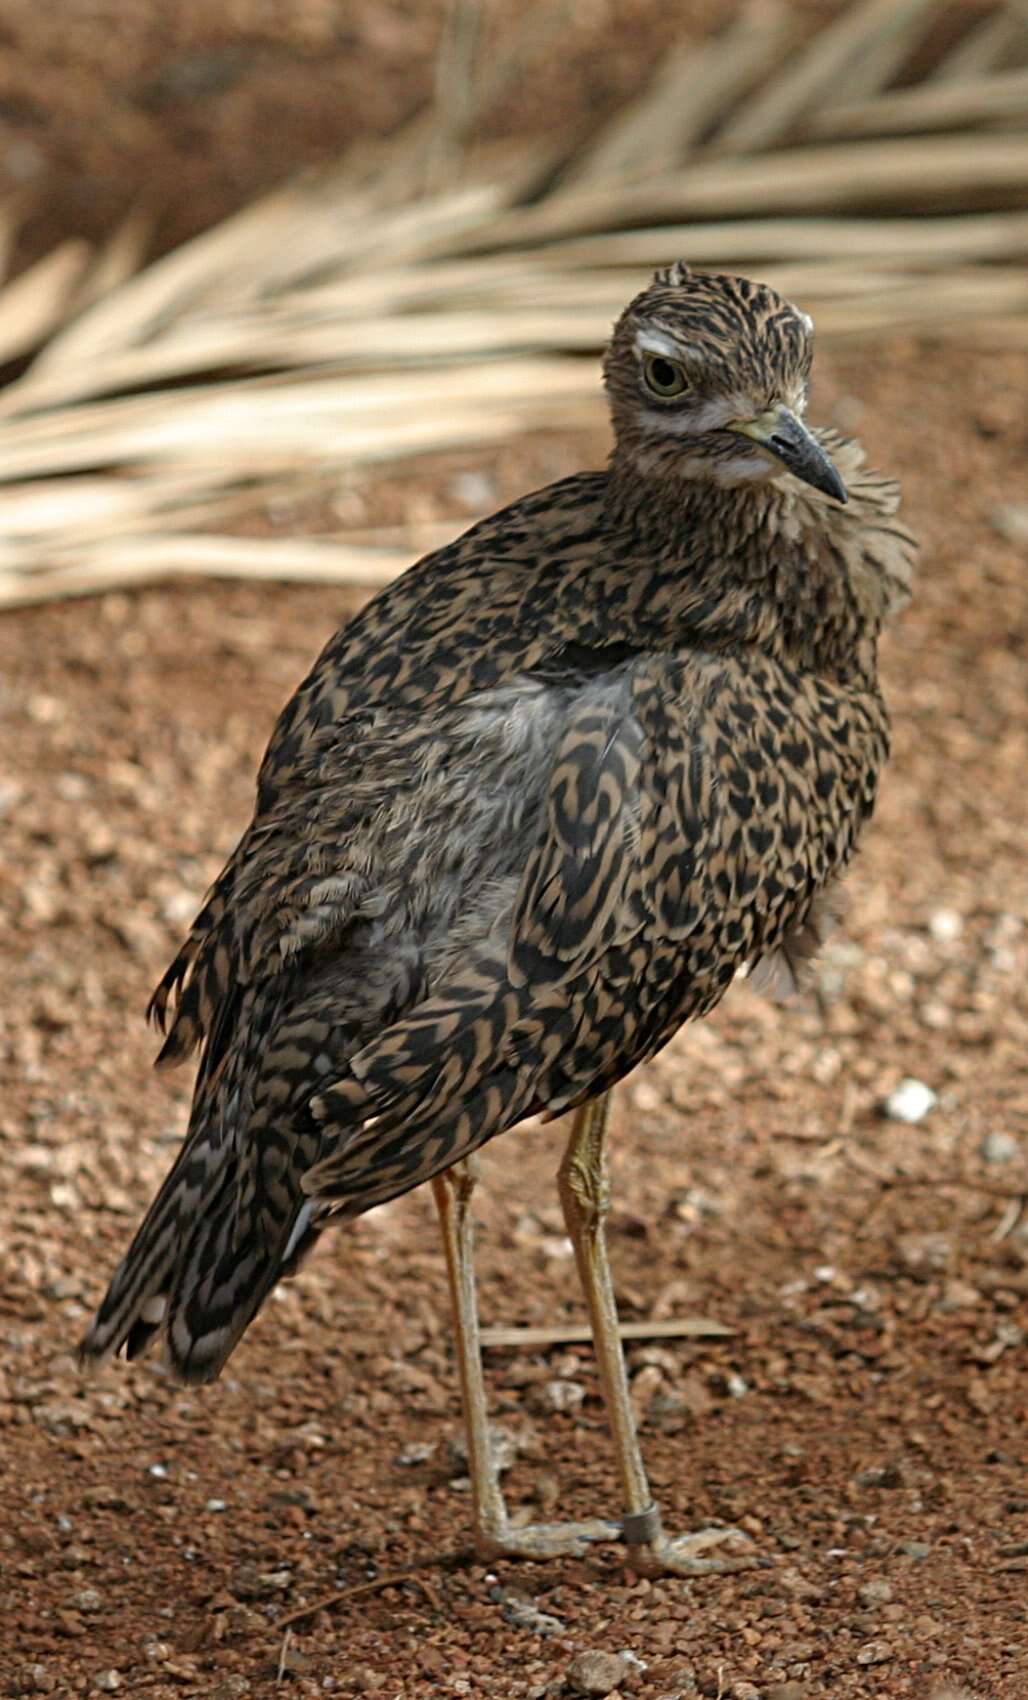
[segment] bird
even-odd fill
[[[694,1575],[748,1564],[738,1530],[667,1533],[647,1480],[629,1399],[605,1229],[611,1199],[606,1140],[614,1086],[747,973],[781,994],[796,988],[837,916],[841,881],[870,815],[889,748],[889,722],[877,675],[877,644],[885,623],[909,599],[916,544],[898,517],[898,485],[866,468],[859,443],[806,422],[813,321],[766,284],[676,264],[660,269],[617,319],[602,367],[614,432],[610,461],[520,498],[394,579],[332,637],[279,717],[258,772],[254,814],[151,1001],[149,1014],[164,1034],[160,1066],[199,1056],[187,1136],[78,1349],[84,1365],[162,1345],[170,1373],[187,1384],[213,1381],[278,1280],[293,1273],[323,1231],[429,1181],[439,1214],[469,1452],[475,1546],[481,1557],[558,1558],[616,1538],[640,1571]],[[517,1527],[507,1513],[490,1438],[474,1283],[472,1204],[481,1146],[521,1121],[573,1117],[557,1183],[590,1321],[620,1487],[619,1516]]]

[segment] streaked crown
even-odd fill
[[[782,405],[801,418],[805,405],[812,354],[812,319],[766,285],[731,275],[696,273],[681,261],[657,272],[650,286],[631,301],[616,325],[603,368],[621,456],[638,460],[641,469],[691,477],[708,476],[723,484],[774,473],[773,465],[752,444],[747,448],[728,427]]]

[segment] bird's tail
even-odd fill
[[[231,1141],[218,1145],[200,1129],[188,1141],[132,1242],[78,1350],[83,1364],[99,1363],[121,1350],[129,1360],[138,1357],[162,1336],[169,1366],[177,1378],[194,1384],[214,1380],[277,1281],[294,1270],[317,1236],[324,1210],[298,1192],[295,1202],[272,1219],[249,1194]]]

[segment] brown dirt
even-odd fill
[[[61,0],[50,6],[27,0],[0,3],[0,200],[19,196],[26,220],[16,248],[16,264],[37,257],[70,234],[101,242],[128,211],[142,207],[154,220],[153,246],[162,250],[202,230],[299,169],[334,160],[352,141],[389,134],[424,106],[432,94],[435,60],[448,0],[228,0]],[[544,137],[587,114],[594,119],[636,91],[668,44],[665,0],[578,0],[563,6],[563,26],[487,117],[482,135]],[[518,0],[486,0],[481,58],[487,66],[517,37]],[[706,33],[725,13],[725,0],[676,0],[674,38]],[[820,20],[839,0],[803,0],[796,10]]]
[[[945,1678],[979,1700],[1021,1700],[1028,1691],[1028,1498],[1024,1486],[1026,1227],[1026,869],[1024,857],[1026,562],[989,527],[991,508],[1014,490],[1025,447],[1019,408],[1028,362],[931,355],[898,343],[867,357],[824,358],[815,412],[861,430],[879,463],[903,470],[909,515],[927,545],[918,597],[886,648],[897,748],[876,823],[855,874],[846,942],[829,954],[817,996],[781,1012],[739,989],[713,1022],[685,1034],[623,1091],[616,1148],[615,1264],[626,1318],[702,1314],[736,1330],[731,1339],[633,1344],[630,1353],[647,1457],[670,1525],[729,1519],[751,1532],[762,1568],[724,1580],[640,1582],[609,1547],[587,1562],[483,1566],[462,1555],[468,1530],[441,1270],[428,1196],[412,1195],[337,1235],[252,1329],[220,1385],[200,1396],[177,1389],[146,1364],[80,1383],[69,1350],[184,1124],[189,1081],[151,1076],[140,1009],[205,884],[247,816],[254,766],[276,708],[348,604],[332,591],[198,585],[19,613],[0,624],[5,826],[3,1225],[0,1661],[11,1693],[129,1692],[157,1697],[271,1695],[284,1648],[283,1692],[526,1696],[558,1691],[577,1651],[628,1648],[641,1660],[619,1691],[649,1696],[942,1696]],[[586,1515],[614,1504],[611,1461],[587,1349],[488,1353],[494,1410],[520,1444],[508,1487],[517,1512]],[[483,1309],[489,1323],[554,1324],[581,1314],[551,1185],[560,1132],[529,1127],[489,1151],[480,1205]],[[478,464],[499,499],[601,453],[600,438],[522,444]],[[929,1083],[940,1102],[916,1128],[881,1118],[882,1098],[907,1074]],[[438,469],[411,482],[407,499],[423,510],[454,496]],[[566,1414],[546,1408],[550,1381],[572,1380],[585,1398]],[[359,1590],[294,1623],[287,1644],[281,1619],[345,1587]],[[546,1631],[511,1605],[508,1589],[554,1621]]]

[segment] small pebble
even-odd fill
[[[0,776],[0,816],[10,812],[16,805],[24,794],[24,787],[17,781]]]
[[[980,1291],[964,1281],[954,1279],[946,1283],[936,1308],[945,1313],[979,1306],[982,1302],[982,1295]]]
[[[940,1273],[951,1265],[954,1255],[953,1243],[947,1236],[931,1232],[906,1235],[897,1242],[897,1253],[905,1267],[915,1273]]]
[[[496,1586],[490,1589],[490,1598],[499,1604],[505,1620],[514,1627],[535,1634],[547,1636],[563,1633],[566,1626],[561,1620],[540,1610],[533,1600],[515,1590]]]
[[[102,1692],[114,1692],[120,1688],[122,1680],[119,1672],[113,1668],[96,1675],[93,1686]]]
[[[1021,1149],[1019,1141],[1012,1135],[1002,1130],[993,1130],[982,1139],[979,1149],[982,1157],[986,1162],[997,1164],[1005,1163],[1018,1156]]]
[[[630,1669],[640,1674],[644,1673],[648,1669],[646,1661],[642,1659],[631,1649],[620,1649],[619,1655]]]
[[[162,918],[170,925],[177,927],[190,922],[196,909],[196,894],[191,890],[180,890],[166,896],[160,903],[160,911]]]
[[[886,1099],[883,1106],[885,1115],[890,1119],[912,1125],[921,1122],[936,1105],[938,1101],[937,1094],[923,1082],[909,1077],[902,1080]]]
[[[529,1404],[532,1409],[539,1413],[566,1412],[577,1409],[585,1400],[585,1388],[579,1383],[564,1379],[552,1379],[533,1389],[529,1397]]]
[[[358,1666],[350,1672],[350,1680],[351,1686],[361,1693],[375,1693],[385,1686],[386,1679],[381,1673],[368,1666]]]
[[[593,1650],[588,1650],[576,1656],[568,1668],[567,1682],[573,1693],[584,1696],[604,1697],[612,1693],[629,1673],[629,1664],[622,1654]]]
[[[887,1662],[893,1658],[894,1650],[890,1643],[883,1640],[873,1640],[866,1643],[857,1650],[856,1661],[859,1665],[866,1666]]]
[[[58,1685],[58,1677],[43,1663],[33,1663],[23,1668],[20,1674],[20,1682],[15,1689],[15,1693],[51,1693]]]
[[[956,941],[963,933],[963,918],[956,910],[941,908],[930,916],[928,926],[931,937],[938,943],[947,944]]]
[[[904,1486],[904,1476],[901,1468],[895,1463],[868,1467],[859,1472],[855,1478],[860,1487],[893,1490]]]
[[[861,1586],[858,1591],[861,1602],[869,1606],[891,1603],[893,1597],[893,1590],[888,1581],[883,1578],[877,1578],[869,1581]]]
[[[396,1456],[394,1461],[396,1465],[404,1468],[415,1467],[428,1461],[437,1449],[437,1442],[432,1441],[408,1443]]]
[[[490,1428],[492,1464],[498,1474],[505,1474],[516,1462],[526,1442],[523,1435],[494,1423]],[[467,1439],[462,1431],[447,1441],[447,1463],[462,1475],[466,1475],[469,1462]],[[436,1448],[436,1443],[430,1443],[429,1456]]]

